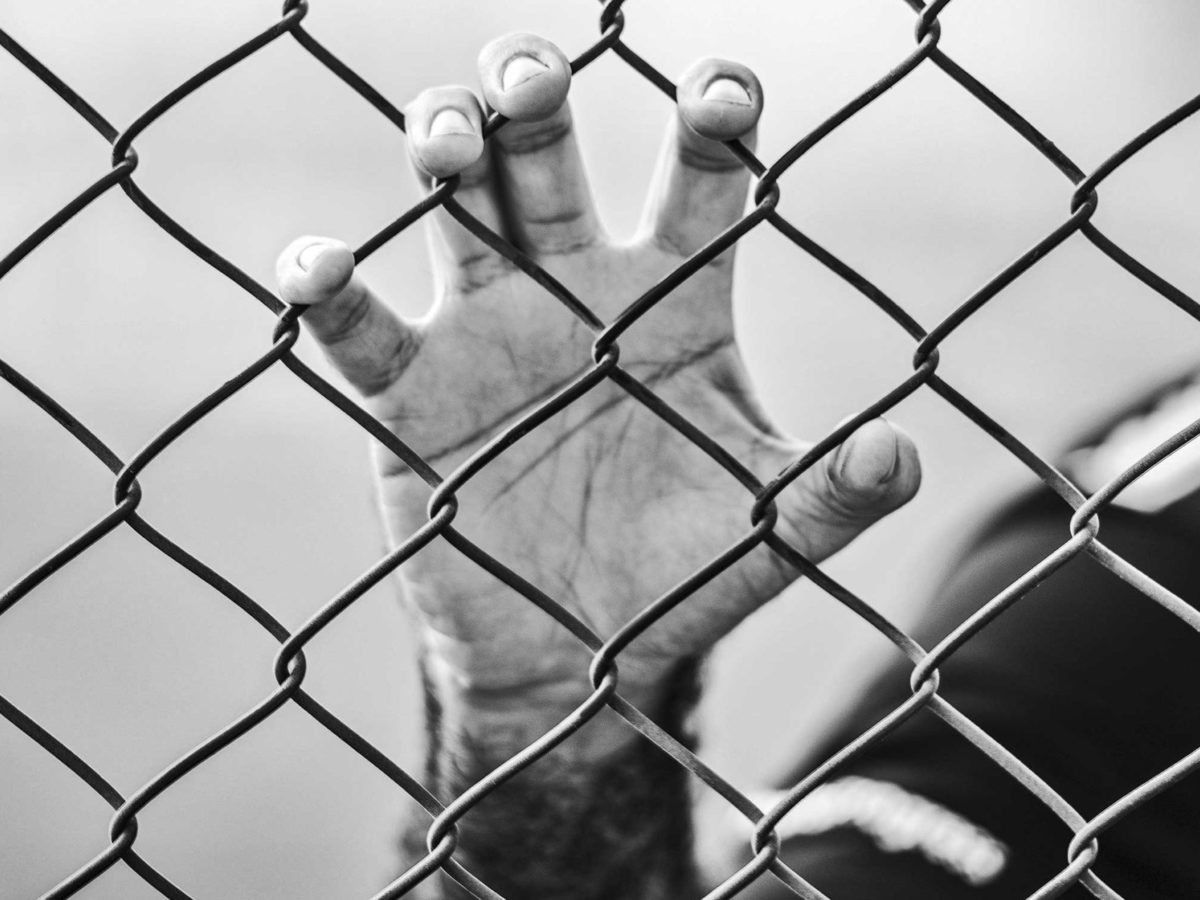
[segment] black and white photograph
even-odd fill
[[[3,0],[0,4],[0,900],[1200,900],[1200,487],[1200,4],[1182,0]]]

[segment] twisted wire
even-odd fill
[[[113,808],[106,848],[65,877],[43,898],[73,897],[119,861],[165,898],[190,896],[135,852],[139,814],[170,788],[290,703],[296,705],[422,806],[430,816],[426,855],[375,895],[374,900],[403,896],[441,870],[478,898],[501,897],[456,860],[457,823],[497,788],[544,757],[607,707],[752,823],[752,858],[705,898],[731,898],[768,873],[807,900],[829,899],[780,860],[777,825],[788,812],[833,772],[926,708],[1061,819],[1071,831],[1064,868],[1030,897],[1051,899],[1078,883],[1101,899],[1120,896],[1093,873],[1104,831],[1200,766],[1200,748],[1139,785],[1087,820],[1033,770],[940,695],[941,667],[958,650],[1073,558],[1084,553],[1198,632],[1200,613],[1099,541],[1100,515],[1126,487],[1200,434],[1200,421],[1183,429],[1089,496],[937,373],[942,347],[957,330],[1076,233],[1164,299],[1200,322],[1200,304],[1101,232],[1093,222],[1101,185],[1139,152],[1200,110],[1200,95],[1166,114],[1087,174],[1037,128],[943,51],[940,16],[951,0],[903,0],[915,14],[914,48],[871,85],[767,164],[736,140],[727,145],[755,179],[752,209],[606,322],[539,264],[470,214],[457,200],[458,177],[438,182],[428,194],[353,251],[359,263],[439,206],[580,320],[593,336],[589,367],[496,434],[445,475],[293,354],[304,309],[289,306],[179,223],[136,184],[136,139],[203,86],[285,35],[403,133],[406,121],[400,109],[303,27],[308,0],[286,0],[280,17],[167,93],[121,131],[2,29],[0,45],[80,116],[109,146],[109,168],[0,259],[0,279],[100,197],[117,187],[163,231],[266,308],[275,318],[269,349],[169,423],[132,457],[123,461],[65,408],[14,367],[0,360],[0,376],[71,435],[113,475],[113,508],[0,593],[0,617],[122,525],[240,609],[279,644],[272,666],[277,688],[126,797],[62,742],[1,695],[0,715],[66,767]],[[305,646],[364,595],[437,537],[546,613],[590,651],[591,694],[550,730],[444,806],[427,788],[305,691]],[[910,697],[810,771],[768,811],[760,810],[747,796],[620,695],[619,659],[623,649],[700,588],[763,545],[880,633],[911,662]],[[143,495],[138,479],[160,454],[236,393],[280,364],[414,471],[431,489],[426,522],[290,632],[241,589],[147,522],[138,512]],[[776,531],[778,495],[864,424],[927,387],[1015,457],[1062,500],[1070,521],[1067,540],[928,650],[868,603],[828,575]],[[923,66],[937,68],[1039,152],[1072,186],[1065,219],[928,329],[870,280],[780,214],[781,178],[835,131]],[[458,491],[525,436],[605,382],[616,386],[694,445],[746,491],[746,532],[604,640],[548,594],[455,530]],[[744,464],[620,364],[620,338],[695,274],[753,230],[767,225],[846,282],[913,340],[912,373],[763,483]],[[602,2],[598,38],[570,61],[575,75],[609,52],[674,102],[675,84],[624,41],[624,0]],[[486,138],[505,126],[505,118],[493,112],[483,127]]]

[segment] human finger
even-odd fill
[[[446,86],[424,90],[405,110],[410,157],[419,180],[427,190],[433,188],[432,179],[446,179],[458,174],[461,179],[453,197],[464,209],[490,229],[499,233],[503,228],[498,196],[492,174],[492,162],[482,137],[483,112],[475,94],[466,87]],[[500,264],[498,255],[440,206],[426,217],[429,224],[434,266],[439,279],[450,282],[479,280],[479,267]]]
[[[306,236],[294,240],[277,259],[276,273],[281,297],[287,303],[309,307],[302,320],[335,368],[365,397],[371,397],[387,389],[396,381],[416,351],[417,341],[415,330],[373,293],[356,272],[353,254],[344,243],[329,238]]]
[[[691,65],[677,86],[677,114],[669,127],[650,191],[644,222],[651,239],[666,249],[683,256],[689,256],[743,216],[751,173],[722,142],[737,139],[753,149],[757,123],[763,108],[763,91],[757,78],[747,67],[730,61],[709,58]]]
[[[479,54],[479,75],[484,97],[489,105],[510,120],[494,136],[494,163],[511,236],[525,249],[538,254],[564,253],[597,241],[601,230],[566,100],[571,78],[570,64],[562,51],[549,41],[531,34],[512,34],[490,42]]]
[[[870,525],[908,502],[918,490],[921,479],[921,467],[915,443],[903,430],[881,417],[869,421],[855,431],[834,451],[800,475],[779,497],[781,520],[788,536],[814,561],[820,561],[845,546]]]

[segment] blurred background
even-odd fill
[[[0,691],[128,794],[272,691],[273,640],[227,602],[122,527],[0,617]],[[925,66],[826,140],[783,177],[781,211],[932,327],[989,277],[1067,217],[1071,185],[1001,122],[931,65]],[[273,318],[255,301],[179,246],[114,189],[0,281],[0,355],[55,397],[125,457],[269,346]],[[136,140],[141,189],[204,241],[269,286],[277,251],[302,232],[362,242],[418,199],[401,134],[286,36],[187,99]],[[383,553],[362,432],[279,366],[190,430],[142,475],[144,517],[295,628]],[[298,710],[289,706],[158,798],[141,816],[137,850],[195,898],[352,898],[369,896],[392,876],[401,791]],[[973,318],[942,349],[941,375],[1045,457],[1112,405],[1195,360],[1200,328],[1075,236]],[[1089,170],[1143,128],[1200,90],[1200,6],[1185,0],[1130,6],[1111,0],[973,0],[945,11],[942,47]],[[758,71],[767,94],[759,157],[769,162],[912,51],[914,16],[901,0],[630,0],[626,42],[672,77],[703,54],[739,59]],[[908,375],[913,343],[862,296],[766,227],[740,243],[735,303],[742,350],[766,404],[786,431],[816,439]],[[811,585],[798,585],[745,625],[715,654],[703,757],[743,789],[760,784],[818,736],[891,646]],[[163,3],[152,0],[11,0],[0,5],[0,24],[121,128],[179,83],[276,19],[276,0]],[[927,478],[919,498],[828,564],[827,571],[901,623],[911,623],[960,539],[1000,498],[1034,482],[1031,474],[930,391],[920,391],[892,414],[921,445]],[[588,0],[343,0],[313,3],[305,27],[399,106],[433,83],[474,83],[474,56],[488,39],[511,30],[539,31],[573,55],[595,40],[599,5]],[[46,415],[0,381],[0,583],[7,585],[111,508],[112,476]],[[420,771],[422,723],[410,640],[391,585],[363,597],[310,645],[307,690],[396,760]],[[108,806],[7,722],[0,719],[0,899],[35,898],[107,846]],[[10,56],[0,53],[0,254],[109,168],[107,144]],[[1104,185],[1096,223],[1124,247],[1186,291],[1200,290],[1200,119],[1156,142]],[[577,78],[571,94],[598,201],[614,234],[632,231],[671,106],[614,56],[604,56]],[[368,278],[404,313],[421,313],[432,288],[420,229],[410,229],[365,263]],[[135,900],[158,896],[119,863],[78,897]],[[306,337],[299,355],[328,372]]]

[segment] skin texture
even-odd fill
[[[606,322],[744,213],[750,175],[719,141],[738,139],[752,147],[763,92],[752,72],[730,61],[702,60],[680,78],[678,116],[670,123],[638,235],[622,244],[608,238],[594,208],[566,101],[571,73],[562,52],[537,36],[512,35],[490,43],[480,55],[480,84],[487,104],[513,119],[484,144],[481,101],[467,87],[437,87],[421,94],[406,111],[412,163],[421,182],[462,174],[455,198],[469,212],[534,258]],[[618,387],[606,381],[506,451],[461,490],[455,528],[576,614],[603,637],[611,634],[653,600],[749,531],[752,496],[713,462]],[[303,321],[370,411],[446,475],[502,428],[591,366],[593,334],[558,301],[439,209],[428,217],[437,291],[431,311],[419,321],[403,321],[355,275],[350,250],[332,238],[302,237],[286,248],[277,265],[284,300],[311,306]],[[426,673],[439,704],[440,753],[457,758],[456,772],[480,775],[539,736],[588,694],[587,653],[560,625],[438,539],[404,565],[398,576],[425,643]],[[806,443],[780,433],[757,402],[739,356],[732,327],[732,249],[689,279],[619,339],[621,365],[766,481],[805,450]],[[817,562],[915,494],[921,474],[910,438],[881,419],[865,426],[780,495],[777,532]],[[661,712],[673,676],[794,579],[796,573],[761,547],[662,619],[620,655],[620,693],[652,715]],[[390,538],[399,543],[425,523],[430,489],[388,453],[376,452],[380,498]],[[627,757],[635,733],[606,713],[556,754],[574,761],[571,778]]]

